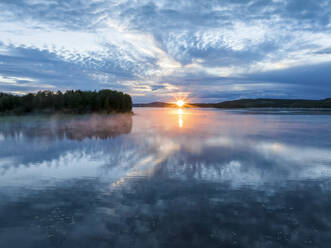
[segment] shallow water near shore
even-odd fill
[[[180,109],[158,108],[134,108],[134,114],[72,116],[68,115],[8,117],[0,116],[0,247],[22,248],[69,247],[328,247],[331,241],[331,115],[326,112],[280,110],[276,111],[256,110]]]

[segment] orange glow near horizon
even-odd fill
[[[177,106],[181,108],[182,107],[184,106],[185,102],[182,100],[177,100],[176,103]]]

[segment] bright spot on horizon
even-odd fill
[[[177,99],[176,104],[178,107],[184,107],[182,106],[186,103],[182,100],[178,100]]]

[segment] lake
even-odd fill
[[[7,117],[0,117],[0,248],[86,247],[257,247],[328,247],[331,243],[331,116],[329,111],[276,110],[230,110],[196,109],[134,108],[134,114],[72,116],[68,115]]]

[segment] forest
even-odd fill
[[[19,114],[35,112],[53,112],[76,113],[104,112],[108,113],[113,112],[130,112],[132,109],[132,101],[131,96],[122,92],[106,89],[98,91],[92,91],[70,90],[63,92],[59,91],[55,92],[51,91],[40,91],[36,93],[29,93],[22,96],[4,93],[0,93],[0,113],[10,113]]]

